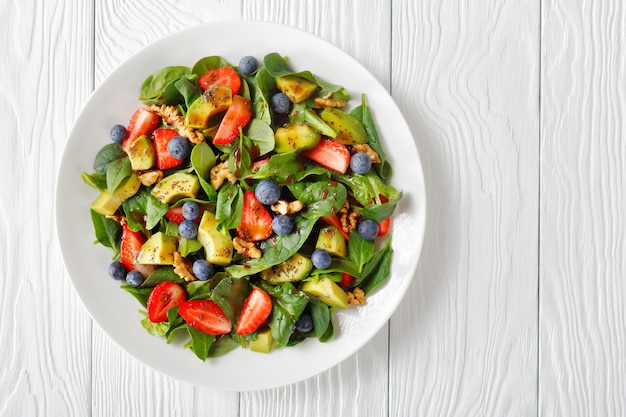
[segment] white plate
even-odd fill
[[[260,22],[227,21],[207,24],[177,33],[149,46],[123,64],[104,81],[91,97],[75,123],[64,153],[58,177],[56,195],[56,220],[61,249],[72,282],[83,303],[99,326],[126,351],[147,365],[167,375],[193,384],[229,391],[245,391],[271,388],[303,380],[331,368],[357,351],[379,331],[399,305],[415,272],[423,241],[426,207],[424,182],[419,156],[409,129],[400,111],[382,85],[364,67],[338,48],[310,34],[282,26]],[[92,164],[97,151],[109,141],[108,132],[111,126],[118,123],[126,124],[134,110],[142,104],[137,100],[139,87],[146,76],[155,70],[168,65],[192,65],[200,58],[211,55],[221,55],[235,65],[243,55],[253,55],[260,59],[272,51],[288,56],[294,71],[309,70],[330,82],[344,86],[353,97],[352,103],[359,104],[361,92],[366,94],[386,153],[395,170],[392,184],[404,193],[392,223],[392,245],[394,252],[390,279],[370,295],[365,306],[334,313],[335,337],[325,344],[312,339],[292,348],[284,348],[265,355],[240,348],[224,356],[202,362],[190,350],[149,335],[140,324],[139,304],[132,296],[119,288],[119,283],[108,278],[107,267],[111,260],[111,250],[92,243],[95,238],[88,208],[98,193],[81,182],[81,172],[93,172]]]

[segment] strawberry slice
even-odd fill
[[[230,88],[233,95],[237,94],[241,85],[240,77],[234,69],[230,67],[221,68],[210,70],[198,78],[198,84],[203,91],[206,91],[213,87],[220,86],[225,86]]]
[[[350,162],[350,153],[347,147],[340,143],[330,139],[322,138],[318,144],[313,148],[301,151],[301,155],[302,155],[312,160],[329,169],[342,174],[346,172]]]
[[[169,208],[165,215],[166,218],[171,221],[178,224],[182,223],[185,219],[182,213],[182,206],[183,205]],[[200,204],[200,215],[194,220],[196,223],[200,223],[203,212],[210,209],[210,205]]]
[[[241,223],[237,228],[238,235],[246,240],[254,242],[264,240],[270,237],[273,233],[272,226],[272,216],[262,204],[257,199],[254,192],[247,190],[244,194],[244,198]]]
[[[251,333],[258,329],[261,324],[268,318],[272,310],[272,302],[270,296],[264,291],[259,288],[254,288],[244,302],[243,306],[236,329],[236,333],[239,335],[246,335]]]
[[[178,310],[181,317],[193,328],[209,335],[222,335],[230,332],[232,328],[232,324],[217,304],[211,300],[201,299],[187,301],[180,305]]]
[[[320,218],[323,222],[327,224],[327,225],[334,226],[338,229],[346,241],[349,240],[349,235],[343,228],[341,224],[341,222],[337,214],[328,214],[330,215],[325,215]]]
[[[158,169],[163,170],[175,167],[181,164],[184,160],[177,159],[171,156],[167,149],[169,141],[174,137],[179,135],[176,130],[167,128],[159,128],[154,131],[153,138],[155,146],[157,165]]]
[[[378,223],[379,227],[379,231],[378,235],[379,237],[384,236],[387,234],[390,227],[390,222],[391,218],[388,218],[382,221],[383,222]]]
[[[140,251],[142,246],[147,240],[143,233],[130,230],[125,222],[123,226],[122,236],[120,248],[120,260],[128,272],[135,269],[137,256]]]
[[[351,284],[353,278],[352,275],[349,274],[345,272],[342,272],[341,279],[339,283],[338,284],[342,287],[346,288],[347,287]]]
[[[232,104],[228,108],[213,139],[213,143],[217,145],[222,145],[231,143],[239,137],[239,129],[245,127],[251,119],[251,106],[249,100],[241,96],[235,95],[232,100]]]
[[[123,150],[127,152],[129,144],[138,137],[143,135],[150,136],[155,129],[160,125],[160,118],[157,114],[142,107],[137,109],[131,117],[127,130],[128,133],[126,138],[122,143]]]
[[[149,320],[154,323],[164,322],[168,320],[167,315],[167,311],[172,307],[179,306],[186,301],[186,294],[185,289],[175,282],[167,281],[159,284],[154,287],[149,296],[147,303],[147,308]]]

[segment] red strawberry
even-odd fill
[[[210,70],[198,78],[198,84],[203,91],[209,90],[210,88],[218,86],[225,86],[230,88],[233,96],[237,94],[241,85],[240,77],[234,69],[230,67],[221,68]]]
[[[239,137],[239,129],[245,127],[251,119],[251,106],[249,100],[241,96],[235,95],[233,98],[232,103],[228,108],[213,139],[213,143],[217,145],[222,145],[231,143]]]
[[[342,287],[348,287],[351,283],[353,278],[350,274],[343,272],[342,271],[341,280],[338,284]]]
[[[165,128],[161,128],[154,131],[153,136],[156,151],[157,167],[161,170],[163,170],[175,167],[181,164],[184,160],[177,159],[171,156],[167,149],[169,141],[174,137],[179,135],[176,130]]]
[[[167,281],[156,285],[150,294],[147,303],[147,308],[149,320],[154,323],[164,322],[168,320],[167,315],[167,311],[172,307],[179,306],[186,301],[186,294],[185,289],[175,282]]]
[[[136,138],[143,135],[150,136],[155,129],[160,125],[160,117],[156,114],[142,107],[137,109],[131,117],[127,130],[127,138],[122,143],[122,148],[127,152],[128,145]]]
[[[388,231],[390,226],[390,222],[391,218],[388,218],[382,221],[383,222],[378,223],[379,227],[379,231],[378,235],[379,237],[384,236],[386,235]]]
[[[165,213],[165,217],[169,220],[173,222],[178,224],[182,223],[185,219],[182,213],[182,205],[180,206],[172,207]],[[200,223],[203,212],[209,209],[209,205],[200,204],[200,215],[194,220],[196,223]]]
[[[330,139],[322,138],[318,144],[313,148],[301,151],[301,155],[302,155],[312,160],[329,169],[342,174],[346,172],[350,162],[350,153],[346,146],[340,143]]]
[[[211,300],[201,299],[187,301],[179,306],[179,314],[191,327],[206,334],[213,335],[219,335],[229,333],[232,328],[232,324],[217,304]]]
[[[120,250],[120,260],[128,271],[134,270],[136,266],[135,261],[136,263],[137,256],[142,246],[147,239],[141,232],[136,232],[129,229],[126,223],[123,223],[123,229]]]
[[[341,224],[341,222],[339,218],[336,214],[328,214],[330,215],[325,215],[320,218],[323,222],[331,226],[335,226],[340,232],[344,238],[345,240],[349,240],[349,235],[343,228]]]
[[[236,329],[236,333],[239,335],[246,335],[255,331],[269,316],[272,310],[272,302],[270,296],[264,291],[258,288],[254,288],[245,301],[240,315]]]
[[[254,192],[247,190],[244,194],[244,198],[241,223],[237,228],[238,235],[246,240],[254,242],[267,239],[273,234],[272,225],[272,216],[262,204],[257,199]]]

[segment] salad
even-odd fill
[[[171,66],[159,69],[147,77],[138,91],[142,105],[133,113],[127,125],[114,125],[109,132],[111,141],[95,155],[92,173],[82,173],[82,181],[100,191],[90,207],[97,242],[114,251],[108,274],[139,301],[144,318],[141,323],[148,332],[169,342],[179,338],[202,360],[222,355],[240,346],[260,353],[295,345],[311,337],[325,343],[335,334],[331,315],[335,309],[355,308],[366,303],[367,295],[389,277],[392,252],[389,233],[390,220],[402,193],[389,184],[393,169],[386,158],[365,95],[355,107],[344,87],[329,83],[309,71],[293,71],[287,58],[271,52],[260,63],[254,56],[243,57],[236,67],[220,56],[203,57],[191,67]]]

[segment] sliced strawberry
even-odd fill
[[[168,320],[167,315],[167,311],[172,307],[179,306],[186,301],[186,294],[185,289],[175,282],[170,281],[166,281],[155,286],[151,292],[147,302],[147,308],[149,320],[154,323],[164,322]]]
[[[239,137],[239,129],[245,127],[251,119],[251,106],[249,100],[241,96],[235,95],[232,100],[232,104],[228,108],[213,139],[213,143],[217,145],[222,145],[231,143]]]
[[[211,300],[201,299],[187,301],[179,306],[179,314],[191,327],[206,334],[213,335],[219,335],[229,333],[232,328],[232,324],[217,304]]]
[[[167,128],[159,128],[154,131],[153,136],[156,153],[157,167],[161,170],[172,168],[181,164],[184,160],[177,159],[171,156],[167,149],[169,141],[174,137],[179,135],[176,130]]]
[[[230,67],[221,68],[210,70],[198,78],[198,83],[201,89],[204,91],[216,86],[225,86],[230,88],[233,96],[238,93],[241,85],[240,77],[234,69]]]
[[[120,250],[120,260],[128,272],[135,269],[137,256],[142,246],[147,240],[143,233],[130,230],[125,222],[124,222]]]
[[[264,323],[269,316],[272,310],[272,302],[270,296],[264,291],[258,288],[254,288],[245,301],[240,315],[236,329],[236,333],[239,335],[246,335],[251,333],[258,329],[260,325]]]
[[[338,284],[342,287],[346,288],[347,287],[351,284],[353,278],[350,274],[343,272],[342,271],[341,280]]]
[[[322,138],[318,144],[313,148],[301,151],[301,155],[302,155],[312,160],[329,169],[342,174],[346,172],[350,162],[350,153],[347,147],[340,143],[330,139]]]
[[[155,113],[142,107],[137,109],[131,117],[127,130],[128,133],[126,138],[122,143],[122,148],[127,152],[128,145],[136,138],[143,135],[150,136],[155,129],[160,125],[160,117]]]
[[[166,218],[171,221],[178,224],[182,223],[185,219],[182,213],[182,206],[183,205],[169,208],[165,215]],[[210,205],[200,204],[200,215],[194,220],[196,223],[200,223],[203,212],[209,209]]]
[[[244,194],[244,198],[241,223],[237,228],[238,235],[246,240],[254,242],[267,239],[273,234],[272,225],[272,216],[262,204],[257,199],[254,192],[247,190]]]
[[[378,235],[379,237],[384,236],[386,235],[388,231],[390,226],[390,222],[391,218],[388,218],[382,221],[383,222],[378,223],[379,227],[379,231]]]
[[[336,214],[328,214],[330,215],[325,215],[321,217],[321,220],[325,223],[331,226],[335,226],[340,232],[344,238],[345,240],[349,240],[349,235],[343,228],[341,224],[341,222],[339,218]]]

